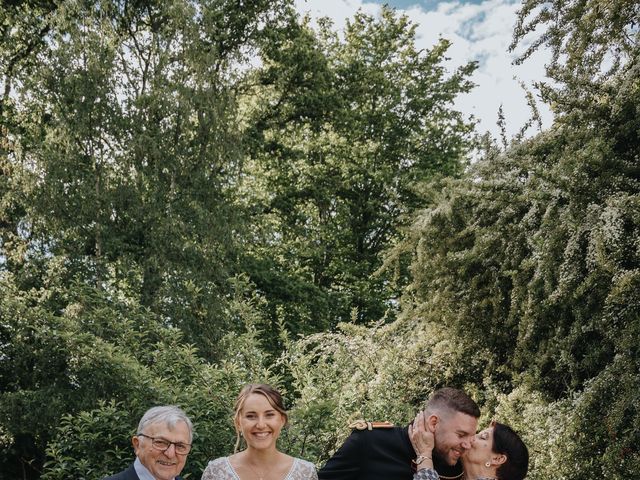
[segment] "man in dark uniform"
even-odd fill
[[[345,442],[318,473],[319,480],[412,480],[416,464],[422,460],[416,453],[409,439],[408,427],[397,427],[381,424],[367,424],[366,428],[354,430]],[[471,447],[477,427],[477,421],[480,415],[479,407],[467,394],[460,390],[452,388],[443,388],[433,393],[424,409],[426,426],[434,433],[435,445],[433,452],[434,467],[440,476],[441,480],[462,478],[461,456]]]

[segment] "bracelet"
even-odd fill
[[[431,460],[431,456],[419,455],[417,457],[413,462],[415,465],[419,465],[424,461],[428,459]]]

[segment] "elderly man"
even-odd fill
[[[144,414],[139,423],[136,435],[132,439],[133,447],[137,458],[129,468],[104,480],[180,480],[179,475],[185,464],[187,456],[191,448],[193,432],[192,424],[186,413],[176,406],[158,406],[150,409]]]
[[[341,447],[318,473],[319,480],[412,480],[417,465],[424,461],[424,457],[418,456],[411,443],[409,435],[409,427],[398,427],[385,423],[370,423],[358,430],[354,430]],[[477,420],[481,413],[476,403],[463,391],[452,388],[443,388],[433,393],[426,405],[423,418],[435,435],[435,447],[433,451],[433,463],[441,479],[462,479],[462,468],[460,458],[471,446],[477,427]]]

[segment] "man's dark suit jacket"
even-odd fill
[[[412,480],[415,471],[411,461],[417,458],[408,436],[408,427],[394,427],[390,428],[367,430],[354,430],[345,442],[318,472],[319,480]],[[462,470],[460,462],[453,467],[446,464],[434,455],[434,467],[443,480],[447,478],[461,478]]]
[[[103,480],[140,480],[136,472],[133,463],[127,469],[110,477],[107,477]],[[176,477],[176,480],[181,480],[181,477]]]

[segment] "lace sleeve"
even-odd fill
[[[201,480],[236,480],[237,477],[234,474],[226,457],[222,457],[212,461],[210,461],[202,475]]]
[[[439,480],[439,477],[440,478],[438,474],[434,469],[430,468],[426,468],[418,471],[414,474],[413,479],[414,480]]]
[[[297,458],[294,460],[295,464],[290,476],[288,476],[286,480],[318,480],[317,471],[314,464],[302,459]]]

